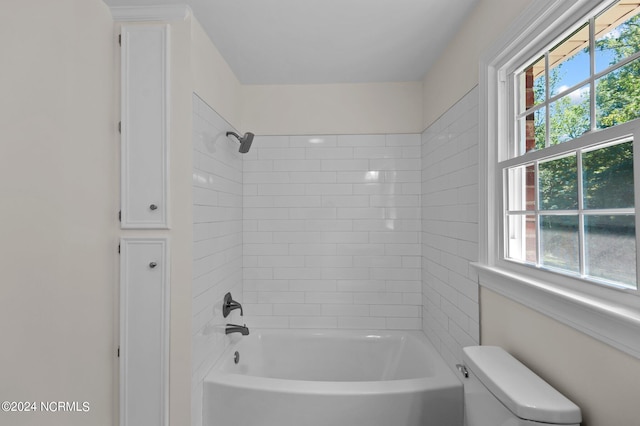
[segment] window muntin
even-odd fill
[[[640,118],[640,7],[619,2],[587,20],[569,35],[563,37],[540,55],[536,55],[512,75],[514,100],[513,133],[509,157],[498,165],[503,177],[505,215],[503,222],[503,258],[537,268],[552,271],[619,288],[637,290],[636,253],[636,226],[633,160],[633,130],[623,137],[610,135],[606,129]]]

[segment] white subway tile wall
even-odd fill
[[[193,94],[193,231],[192,336],[192,426],[200,426],[202,422],[202,383],[205,375],[222,353],[231,340],[224,333],[224,325],[228,322],[243,323],[236,310],[227,318],[223,318],[221,310],[224,294],[230,290],[236,300],[242,301],[243,290],[242,285],[242,158],[238,151],[238,144],[226,137],[225,133],[232,128],[204,102]]]
[[[192,426],[202,425],[202,380],[230,342],[223,328],[227,322],[245,323],[251,328],[311,328],[422,329],[450,364],[460,363],[462,347],[479,343],[479,314],[477,277],[468,263],[477,260],[477,121],[478,94],[475,88],[422,134],[365,135],[256,136],[248,154],[238,154],[238,144],[224,135],[232,127],[194,94],[193,101],[193,173],[194,233],[192,358],[193,362]],[[239,318],[237,310],[224,320],[221,313],[222,299],[228,290],[244,305],[245,317]]]
[[[387,135],[256,136],[250,151],[243,158],[243,207],[244,299],[247,325],[265,328],[354,328],[377,329],[422,329],[420,188],[421,182],[420,156],[422,139],[419,134]]]
[[[478,252],[478,92],[476,87],[471,91],[426,130],[422,135],[422,312],[423,330],[449,363],[454,364],[462,361],[462,347],[479,344],[479,293],[476,274],[469,263],[477,260]]]

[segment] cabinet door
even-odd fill
[[[169,227],[168,212],[168,204],[169,112],[168,108],[169,94],[169,25],[123,25],[121,35],[121,210],[121,228],[146,228],[165,229]]]
[[[120,426],[168,426],[169,328],[169,274],[168,241],[162,238],[122,238],[121,244],[120,315]]]

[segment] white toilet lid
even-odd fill
[[[463,348],[464,363],[475,375],[485,387],[515,415],[521,419],[554,424],[577,424],[582,421],[580,408],[526,367],[502,348],[493,346],[474,346]]]

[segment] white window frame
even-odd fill
[[[510,85],[507,77],[518,67],[583,22],[592,10],[604,8],[614,1],[584,0],[536,0],[528,7],[505,34],[494,43],[480,59],[479,92],[479,156],[480,173],[479,260],[475,265],[480,285],[540,312],[640,359],[640,291],[625,291],[589,284],[582,280],[519,264],[502,259],[500,242],[503,216],[502,193],[502,179],[498,174],[498,160],[507,158],[508,140],[512,123]],[[636,143],[640,143],[639,120],[608,129],[610,134],[633,135]],[[634,172],[637,200],[640,189],[640,149],[634,149]],[[635,256],[640,257],[640,246]]]

